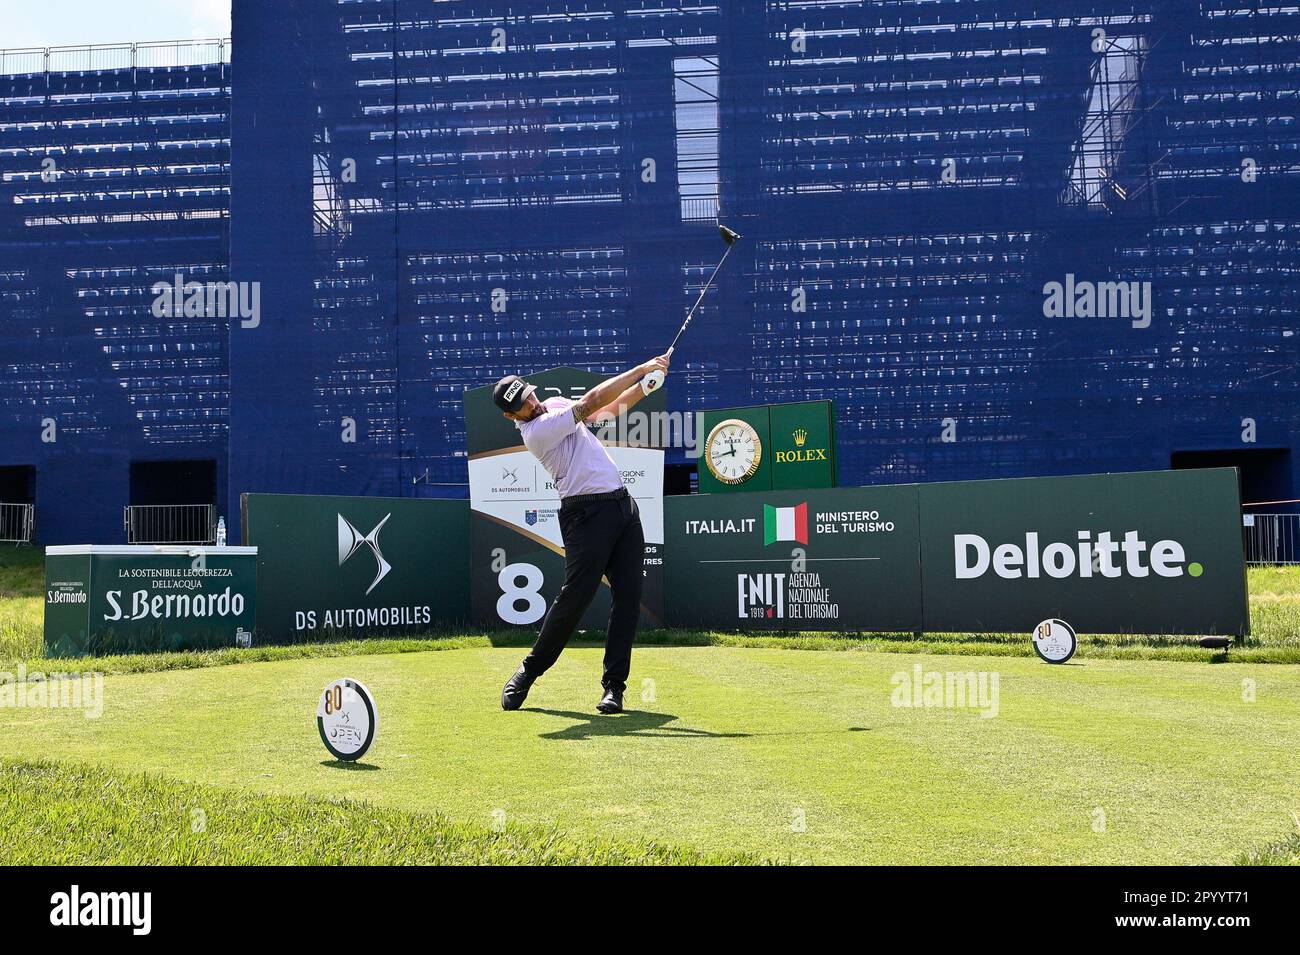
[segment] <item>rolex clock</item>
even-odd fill
[[[720,422],[711,429],[705,444],[705,460],[710,473],[720,482],[727,485],[740,485],[747,481],[758,471],[762,458],[762,441],[756,429],[747,422],[738,418],[728,418]]]

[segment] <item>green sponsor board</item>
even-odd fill
[[[412,635],[466,622],[469,617],[468,551],[469,543],[469,506],[467,501],[393,498],[262,494],[243,494],[242,503],[245,538],[258,547],[260,593],[258,619],[258,639],[268,642],[293,642],[340,636]]]
[[[668,612],[672,626],[842,631],[1019,632],[1027,634],[1043,619],[1060,618],[1082,633],[1247,634],[1249,622],[1235,469],[1220,469],[728,495],[671,497],[666,500]]]
[[[913,486],[702,496],[678,496],[666,498],[668,613],[673,626],[782,630],[832,630],[915,631],[921,626],[921,585],[918,558],[917,487]]]
[[[700,494],[835,487],[837,481],[835,450],[834,405],[829,401],[812,401],[785,404],[706,411],[700,415],[701,454],[698,469]]]
[[[47,548],[45,564],[44,640],[47,656],[77,656],[86,654],[90,635],[91,557],[89,553],[52,553],[56,548]]]
[[[926,631],[1027,632],[1043,619],[1061,618],[1082,633],[1248,634],[1249,621],[1235,468],[947,483],[920,486],[921,547]]]
[[[256,619],[257,562],[255,548],[119,546],[73,545],[47,548],[45,632],[46,654],[56,657],[133,653],[225,647],[252,640]]]
[[[772,486],[774,490],[808,488],[829,488],[837,485],[835,450],[834,405],[829,400],[773,405],[769,407],[772,460]]]

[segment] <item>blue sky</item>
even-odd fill
[[[230,34],[230,0],[0,0],[0,48],[42,47],[77,44],[224,37]]]

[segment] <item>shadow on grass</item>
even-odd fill
[[[328,768],[339,769],[349,771],[378,771],[382,768],[376,765],[357,761],[349,761],[334,759],[328,759],[320,761],[320,765]]]
[[[679,718],[671,714],[629,710],[617,715],[596,715],[582,712],[532,707],[525,707],[523,711],[565,718],[578,721],[561,729],[539,734],[540,738],[566,740],[584,740],[597,737],[620,736],[636,736],[657,738],[704,739],[737,739],[772,736],[799,736],[846,732],[868,732],[869,727],[850,727],[843,730],[800,730],[752,733],[738,732],[727,733],[670,725]]]
[[[629,710],[617,715],[596,715],[574,711],[528,707],[524,710],[579,721],[562,729],[540,734],[543,739],[579,740],[609,736],[638,736],[692,738],[743,738],[752,735],[747,733],[721,733],[682,726],[669,726],[679,718],[671,714]]]

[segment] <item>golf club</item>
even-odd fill
[[[739,234],[724,225],[719,225],[719,234],[728,247],[689,310],[681,327],[667,350],[666,354],[671,357],[677,343],[689,325],[696,310],[703,300],[737,240],[741,238]],[[662,371],[656,371],[646,376],[642,382],[643,392],[647,395],[662,385],[665,375]]]

